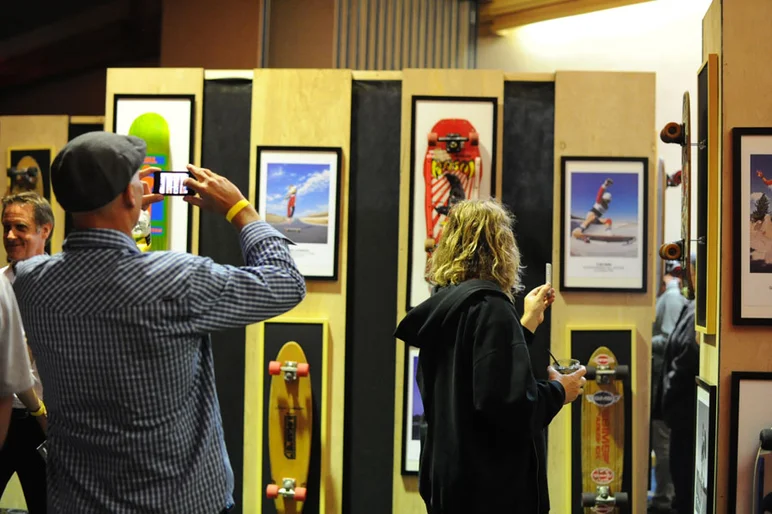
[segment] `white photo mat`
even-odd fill
[[[409,248],[409,266],[407,300],[407,309],[414,307],[430,297],[430,286],[425,279],[427,260],[425,245],[427,237],[427,224],[425,211],[426,197],[426,188],[424,176],[424,162],[428,148],[427,136],[437,122],[444,119],[467,119],[479,134],[479,144],[482,173],[478,199],[488,199],[492,197],[495,169],[496,114],[497,103],[495,99],[483,98],[425,97],[416,95],[413,99],[412,139],[412,165],[411,220]],[[442,215],[440,222],[445,219]]]
[[[561,246],[560,290],[612,290],[642,292],[646,290],[646,270],[647,176],[648,160],[644,158],[616,158],[562,157],[561,162],[562,171]],[[588,214],[595,205],[602,184],[609,178],[615,181],[605,190],[613,195],[608,209],[599,220],[610,220],[610,225],[592,223],[584,231],[585,240],[578,239],[572,235],[577,226],[586,221]]]
[[[341,148],[295,147],[258,147],[258,212],[268,223],[295,243],[290,246],[290,252],[304,278],[337,280],[338,216],[338,205],[341,156]]]

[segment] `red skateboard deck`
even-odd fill
[[[424,161],[426,231],[425,249],[427,253],[427,261],[439,241],[448,210],[459,201],[467,199],[479,199],[479,190],[483,173],[479,144],[479,136],[473,125],[465,119],[442,119],[435,124],[427,136],[428,145]]]

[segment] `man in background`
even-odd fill
[[[89,512],[218,514],[232,508],[234,478],[225,444],[214,372],[211,332],[250,325],[281,314],[295,307],[306,296],[305,282],[289,252],[290,241],[263,220],[235,186],[223,176],[188,164],[192,177],[184,183],[198,195],[184,197],[185,202],[220,214],[237,229],[246,266],[219,265],[210,259],[183,252],[141,252],[131,235],[143,209],[164,197],[150,194],[142,178],[160,169],[141,169],[148,149],[140,138],[103,132],[89,132],[68,142],[52,162],[51,181],[57,200],[72,217],[73,227],[59,254],[29,258],[16,264],[15,290],[26,332],[46,389],[49,413],[48,448],[48,506],[53,512]]]
[[[17,474],[23,490],[29,514],[46,513],[46,471],[45,462],[37,450],[46,438],[44,430],[47,422],[46,410],[42,398],[42,386],[35,365],[34,355],[30,355],[35,386],[14,396],[10,426],[5,446],[0,451],[0,497],[13,474]],[[22,260],[45,253],[45,247],[53,232],[54,218],[51,207],[47,200],[34,192],[22,192],[3,197],[2,205],[3,242],[10,264],[0,270],[12,285],[15,279],[13,266]]]
[[[669,513],[674,494],[674,490],[670,470],[670,431],[662,418],[662,414],[655,399],[660,396],[664,354],[667,341],[676,324],[687,301],[681,292],[681,279],[682,268],[679,261],[665,261],[664,266],[664,290],[656,302],[652,337],[651,428],[651,447],[656,459],[654,468],[656,485],[648,513]]]

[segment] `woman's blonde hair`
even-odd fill
[[[465,200],[455,205],[448,214],[438,245],[431,257],[429,275],[430,281],[439,286],[454,285],[470,279],[481,279],[496,282],[508,296],[523,289],[520,281],[520,252],[517,246],[513,230],[514,217],[505,207],[493,200],[479,201]]]

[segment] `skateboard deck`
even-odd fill
[[[172,171],[170,135],[170,131],[167,121],[157,113],[147,112],[137,117],[132,123],[127,134],[138,137],[145,141],[147,145],[147,152],[142,169],[149,167],[156,167],[164,171]],[[150,247],[154,250],[169,250],[170,203],[171,199],[167,197],[161,201],[149,206],[151,234],[151,242]],[[152,188],[153,182],[152,177],[148,177],[144,179]]]
[[[433,250],[439,242],[446,216],[450,208],[458,202],[467,199],[479,199],[479,190],[483,172],[479,146],[479,136],[475,128],[469,121],[462,119],[442,119],[435,124],[427,136],[428,145],[424,161],[426,237],[425,248],[427,255],[427,264]]]
[[[694,284],[692,283],[690,253],[691,255],[691,205],[690,201],[691,185],[691,151],[690,96],[688,91],[683,93],[682,110],[682,123],[672,122],[665,125],[660,134],[660,139],[665,143],[679,144],[682,148],[680,180],[681,192],[681,240],[677,242],[665,243],[660,249],[660,257],[669,260],[680,260],[683,272],[682,283],[689,299],[694,298]]]
[[[759,437],[759,446],[755,461],[752,490],[752,514],[764,514],[772,512],[772,478],[766,468],[768,462],[772,462],[772,428],[766,428],[761,431]]]
[[[582,504],[585,513],[619,513],[618,505],[627,505],[627,494],[621,491],[623,479],[624,457],[624,399],[622,379],[629,375],[628,366],[619,366],[615,356],[609,348],[601,346],[593,352],[587,365],[586,383],[581,404],[581,433],[582,445],[581,449],[582,487]]]
[[[266,496],[275,500],[277,514],[301,514],[305,500],[311,453],[313,412],[312,395],[309,364],[301,346],[297,342],[291,341],[284,344],[277,355],[276,360],[269,363],[268,372],[272,375],[270,390],[268,430],[271,481],[266,488]]]

